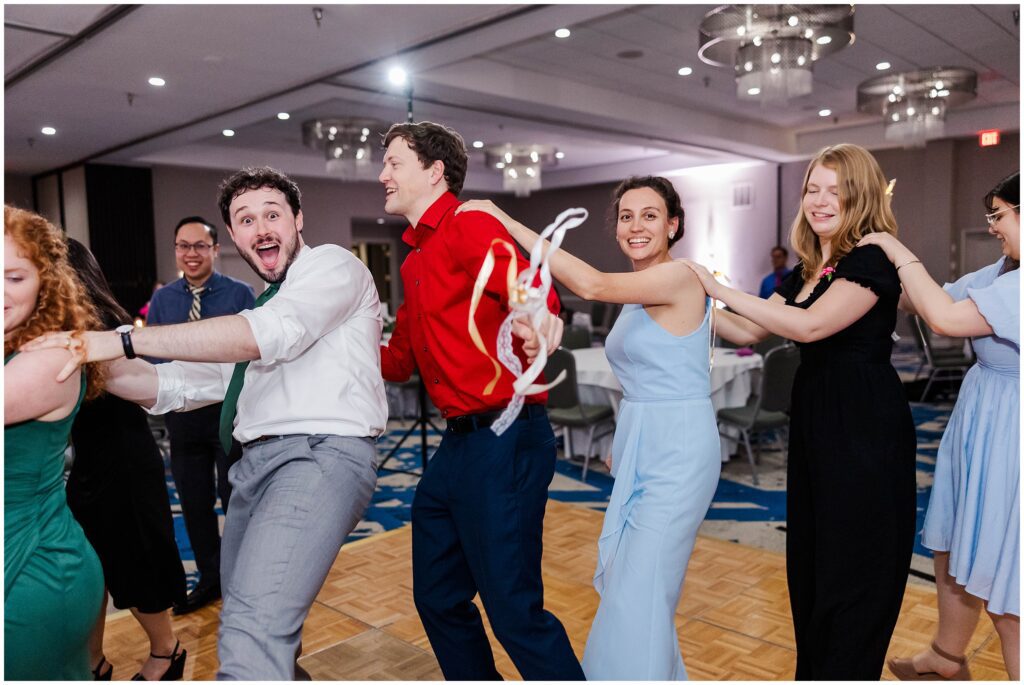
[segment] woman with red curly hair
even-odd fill
[[[5,449],[4,454],[4,677],[13,680],[91,680],[87,641],[99,613],[103,590],[103,577],[100,562],[68,508],[63,484],[64,456],[72,425],[83,398],[96,396],[103,387],[100,371],[91,364],[62,383],[53,380],[69,358],[69,350],[47,350],[17,354],[20,345],[47,331],[93,329],[98,322],[90,301],[67,261],[67,246],[60,231],[37,214],[4,206]]]

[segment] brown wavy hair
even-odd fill
[[[802,264],[802,275],[805,280],[811,279],[825,267],[834,266],[854,248],[860,239],[869,233],[884,232],[897,236],[898,226],[891,208],[891,195],[886,193],[888,182],[871,152],[857,145],[844,143],[827,147],[818,152],[808,165],[802,185],[800,207],[792,227],[790,241]],[[819,242],[804,214],[803,201],[811,172],[819,164],[836,172],[841,216],[839,227],[831,239],[831,254],[827,262],[823,260]]]
[[[4,234],[11,237],[21,254],[34,264],[39,273],[39,290],[35,309],[29,317],[5,342],[5,357],[18,349],[23,344],[45,333],[65,330],[79,332],[99,328],[99,319],[94,306],[68,260],[68,247],[62,232],[38,214],[4,205]],[[92,399],[102,392],[105,373],[99,363],[86,364],[87,391],[85,399]]]

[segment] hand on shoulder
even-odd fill
[[[707,294],[712,297],[716,296],[722,286],[717,280],[712,272],[702,265],[687,258],[681,258],[674,261],[684,265],[689,268],[684,271],[684,278],[689,282],[696,279]]]
[[[25,394],[26,400],[21,408],[27,414],[22,419],[42,418],[55,421],[67,415],[77,402],[80,392],[80,369],[74,368],[68,373],[67,380],[58,381],[58,376],[67,372],[72,363],[72,354],[68,349],[49,348],[22,352],[5,366],[5,382],[8,392],[13,390],[15,395]],[[8,413],[13,408],[7,407]]]
[[[889,233],[885,232],[873,232],[863,236],[854,249],[869,247],[881,249],[887,258],[892,262],[896,261],[897,256],[904,252],[910,252],[905,247],[896,237]]]

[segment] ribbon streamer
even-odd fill
[[[550,257],[562,242],[565,232],[582,224],[589,217],[586,208],[571,208],[560,213],[553,223],[546,227],[532,249],[529,266],[515,278],[516,262],[515,248],[506,241],[497,238],[492,242],[474,286],[469,319],[469,331],[475,345],[495,364],[496,375],[484,389],[484,395],[491,394],[500,376],[500,367],[486,350],[474,320],[475,312],[484,288],[494,267],[494,249],[499,243],[510,252],[511,258],[507,274],[508,300],[511,311],[500,326],[497,338],[497,353],[499,361],[517,378],[513,383],[514,394],[509,404],[490,429],[497,435],[503,434],[519,414],[526,395],[544,392],[563,380],[565,376],[564,371],[552,382],[541,385],[533,384],[547,364],[547,340],[542,329],[547,317],[547,301],[552,282],[550,271]],[[512,350],[512,324],[514,320],[527,318],[538,337],[539,352],[534,361],[524,372],[520,360]],[[536,287],[532,285],[539,272],[540,285]],[[550,248],[545,250],[545,240],[550,237]]]

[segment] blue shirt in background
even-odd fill
[[[204,285],[204,290],[200,296],[202,319],[234,314],[254,307],[255,301],[253,290],[248,284],[214,271]],[[187,279],[181,278],[157,290],[152,296],[146,320],[147,325],[172,324],[187,322],[193,299]],[[167,360],[146,358],[153,363],[160,363]]]
[[[765,277],[762,281],[760,288],[759,296],[763,299],[769,299],[774,292],[775,288],[781,285],[782,281],[791,274],[792,270],[787,268],[772,273]]]

